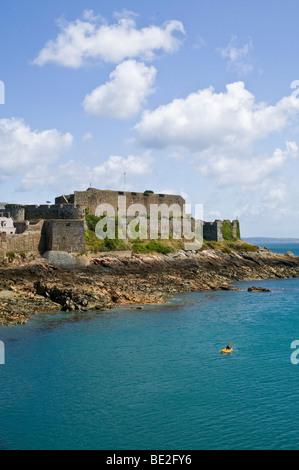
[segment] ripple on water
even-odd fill
[[[291,343],[299,330],[298,308],[299,292],[299,280],[263,281],[257,284],[274,290],[273,294],[251,294],[245,291],[252,283],[239,283],[244,292],[194,293],[177,297],[169,306],[147,307],[142,310],[119,309],[108,314],[66,315],[58,313],[37,317],[26,326],[0,329],[0,339],[5,341],[7,364],[0,367],[0,417],[1,423],[0,448],[9,449],[169,449],[298,449],[299,413],[296,397],[299,369],[290,363]],[[229,341],[233,341],[234,353],[228,356],[221,355],[220,351]]]

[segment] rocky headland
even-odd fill
[[[299,277],[299,258],[289,253],[284,255],[273,253],[266,249],[261,249],[256,252],[241,252],[232,250],[228,253],[212,249],[208,249],[197,253],[183,252],[167,255],[138,255],[130,253],[109,253],[96,257],[90,256],[74,257],[64,254],[55,254],[56,259],[24,256],[2,261],[0,268],[0,325],[13,325],[19,323],[26,323],[34,314],[58,310],[69,312],[78,311],[102,311],[111,309],[118,305],[131,305],[139,309],[141,305],[163,303],[173,295],[185,292],[227,290],[238,289],[234,286],[235,282],[245,280],[255,281],[269,279]]]

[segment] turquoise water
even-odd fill
[[[299,279],[239,283],[244,292],[197,293],[179,296],[169,305],[162,307],[148,307],[139,311],[124,309],[102,314],[68,315],[60,313],[36,317],[28,325],[0,329],[0,338],[6,345],[6,366],[0,366],[0,449],[74,449],[137,450],[248,449],[299,449],[299,414],[298,399],[299,367],[291,364],[291,343],[299,338]],[[245,291],[252,284],[274,289],[272,294],[251,294]],[[229,356],[221,356],[220,351],[229,341],[233,341],[234,353]]]
[[[270,243],[266,245],[271,251],[278,253],[285,253],[289,251],[291,251],[295,256],[299,256],[299,243],[293,243],[285,245],[286,244],[278,243]]]

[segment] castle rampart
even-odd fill
[[[180,196],[176,195],[172,195],[144,193],[100,190],[92,188],[90,188],[86,191],[76,191],[74,195],[66,196],[61,196],[55,199],[55,203],[58,204],[64,201],[64,202],[73,200],[75,207],[79,205],[86,208],[89,208],[91,214],[95,215],[97,207],[102,204],[108,204],[112,206],[116,214],[118,213],[119,205],[118,207],[119,196],[125,196],[127,208],[134,204],[142,204],[146,209],[149,215],[151,204],[166,204],[170,206],[174,204],[179,204],[183,215],[184,211],[185,200]]]
[[[73,253],[81,253],[85,252],[84,225],[84,220],[73,220],[69,221],[63,220],[42,220],[35,224],[26,223],[22,228],[26,226],[26,230],[18,234],[12,235],[4,233],[0,242],[0,253],[4,255],[8,253],[37,252],[42,254],[46,251],[65,251]]]
[[[216,241],[221,242],[225,240],[240,239],[240,228],[238,220],[231,221],[227,220],[222,221],[220,220],[216,220],[213,222],[203,222],[203,238],[207,241]]]
[[[107,191],[90,188],[86,191],[76,191],[70,195],[63,195],[56,198],[54,205],[29,205],[5,204],[5,211],[0,213],[6,217],[13,218],[16,235],[5,234],[1,237],[0,252],[40,251],[40,252],[48,250],[81,253],[85,251],[85,242],[84,238],[85,218],[87,209],[91,215],[97,215],[97,207],[103,204],[112,206],[115,216],[119,215],[120,204],[125,203],[129,218],[135,219],[134,210],[128,211],[129,207],[141,205],[146,209],[147,215],[146,230],[148,239],[150,233],[148,216],[152,214],[151,205],[159,206],[161,211],[157,217],[157,234],[161,234],[164,218],[168,219],[171,235],[175,238],[180,238],[181,230],[175,222],[177,217],[174,213],[174,206],[180,209],[180,218],[185,215],[185,201],[181,196],[175,195],[155,194],[148,191],[144,193],[115,191]],[[217,220],[213,222],[203,222],[203,238],[207,241],[218,241],[231,240],[240,238],[240,229],[238,221],[223,221]],[[162,214],[163,204],[166,209],[167,215]],[[195,225],[195,220],[191,219],[193,232]]]

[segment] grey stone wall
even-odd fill
[[[170,206],[177,203],[180,207],[183,215],[185,200],[180,196],[174,195],[152,194],[147,194],[132,192],[110,191],[106,191],[90,188],[86,191],[74,193],[74,204],[89,208],[91,213],[95,214],[97,207],[101,204],[109,204],[113,207],[116,214],[118,213],[118,201],[119,196],[126,196],[127,209],[131,204],[141,204],[146,207],[149,216],[150,210],[150,204],[166,204]],[[54,201],[57,203],[61,200],[61,196]]]
[[[218,241],[220,242],[224,240],[222,233],[222,221],[217,220],[213,222],[204,222],[203,225],[203,238],[207,241]]]
[[[46,251],[64,251],[72,253],[81,253],[85,252],[84,225],[84,220],[43,220],[35,224],[27,224],[27,230],[22,233],[12,235],[4,234],[7,236],[0,239],[0,252],[2,255],[10,252],[14,253],[27,252],[27,251],[39,253],[41,254]]]
[[[46,246],[46,234],[45,234],[43,221],[39,222],[41,223],[35,225],[32,231],[29,226],[25,232],[13,235],[6,235],[5,240],[3,238],[0,242],[0,252],[3,256],[7,253],[17,253],[28,252],[41,253],[45,250]]]
[[[225,221],[217,220],[213,222],[204,222],[203,225],[203,238],[207,241],[220,241],[218,242],[224,241],[224,237],[222,231],[223,223],[225,222],[230,224],[231,226],[232,233],[234,238],[238,239],[239,237],[239,224],[238,220],[231,221],[227,220]]]
[[[15,221],[20,222],[25,220],[25,206],[23,205],[11,204],[7,204],[5,213],[6,217],[10,217],[9,216]]]
[[[44,227],[46,235],[46,251],[64,251],[72,253],[81,253],[85,252],[84,224],[83,220],[48,220],[44,222]]]

